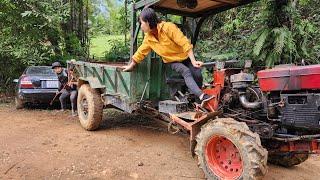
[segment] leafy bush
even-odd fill
[[[67,35],[66,33],[65,40],[66,47],[65,51],[69,54],[80,56],[85,56],[87,47],[82,45],[79,39],[75,33],[68,33]]]
[[[110,49],[105,52],[105,57],[106,61],[111,61],[113,62],[118,61],[122,61],[126,60],[130,58],[130,52],[129,43],[125,44],[126,43],[122,40],[118,39],[108,39],[106,43],[110,46]]]

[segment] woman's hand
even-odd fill
[[[203,64],[203,62],[195,60],[195,55],[194,57],[193,49],[190,49],[188,53],[188,56],[191,61],[192,65],[197,68],[200,68]]]
[[[192,61],[193,66],[197,68],[198,68],[202,67],[203,63],[204,62],[198,61]]]
[[[133,70],[134,68],[135,67],[128,65],[124,65],[126,66],[122,66],[123,71],[122,69],[122,71],[127,72],[129,72]]]
[[[133,60],[132,60],[129,65],[127,65],[120,67],[124,70],[121,71],[128,72],[132,71],[137,63]]]

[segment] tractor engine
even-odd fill
[[[257,75],[259,87],[254,86],[254,74],[241,72],[230,76],[231,89],[225,91],[221,101],[224,105],[224,111],[229,113],[229,117],[237,118],[244,121],[253,122],[259,121],[264,122],[265,126],[257,130],[260,135],[270,136],[274,133],[300,135],[318,133],[320,132],[320,65],[301,66],[283,65],[271,69],[259,71]]]
[[[261,90],[265,95],[267,100],[266,104],[268,119],[272,121],[280,121],[283,126],[287,127],[287,129],[293,129],[298,128],[302,130],[305,129],[309,131],[320,131],[320,65],[300,66],[293,66],[283,65],[285,66],[280,66],[273,69],[260,71],[258,73],[259,85]]]

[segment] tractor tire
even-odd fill
[[[24,108],[24,104],[19,98],[15,97],[15,107],[16,109],[20,109]]]
[[[103,110],[103,102],[102,102],[100,93],[96,90],[91,88],[88,84],[85,84],[80,87],[78,94],[77,102],[79,121],[83,128],[89,131],[91,131],[95,130],[99,127],[102,120]]]
[[[202,126],[200,133],[196,137],[197,144],[196,147],[195,152],[198,157],[198,166],[204,171],[206,179],[212,179],[216,180],[221,179],[239,179],[248,180],[261,179],[267,172],[267,163],[268,153],[266,149],[262,147],[259,135],[250,131],[248,127],[245,123],[236,121],[231,118],[218,118],[220,119],[213,120]]]
[[[300,164],[307,160],[309,157],[309,155],[307,154],[303,154],[289,153],[291,154],[279,155],[269,155],[269,157],[268,161],[273,164],[289,168],[290,167]]]

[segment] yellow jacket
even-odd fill
[[[158,37],[159,41],[150,33],[146,33],[143,41],[141,45],[133,56],[132,58],[138,63],[142,62],[147,55],[152,50],[162,57],[164,63],[176,62],[180,62],[187,59],[189,50],[193,48],[192,44],[190,42],[187,38],[176,25],[170,22],[165,22],[163,21],[157,25]]]

